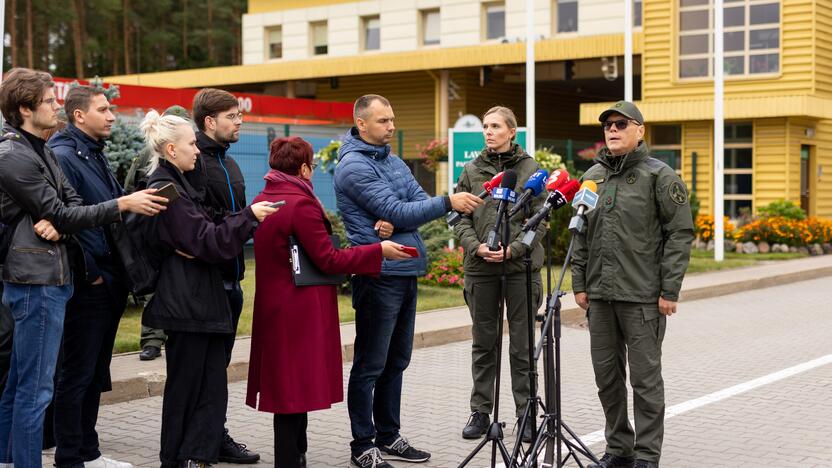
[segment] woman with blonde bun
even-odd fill
[[[159,189],[171,183],[179,194],[158,219],[153,237],[154,249],[163,253],[156,290],[143,315],[143,325],[166,330],[167,376],[163,403],[160,458],[162,468],[185,467],[189,468],[206,467],[217,462],[223,430],[227,401],[226,359],[224,342],[228,334],[233,332],[231,312],[223,286],[219,264],[238,255],[247,241],[251,238],[258,223],[277,210],[270,207],[268,202],[256,203],[215,223],[196,201],[197,193],[184,177],[184,173],[193,170],[199,153],[191,122],[175,115],[160,116],[157,111],[150,111],[140,125],[148,145],[153,151],[150,164],[148,186]]]

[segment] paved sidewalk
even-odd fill
[[[733,293],[779,285],[832,275],[832,255],[786,261],[778,261],[751,267],[688,275],[684,281],[681,296],[683,302],[720,296]],[[137,353],[126,353],[114,357],[111,367],[113,382],[113,391],[102,395],[102,404],[109,404],[162,394],[166,372],[164,357],[153,361],[143,362],[138,359]],[[466,307],[458,307],[417,314],[414,348],[423,348],[461,341],[470,339],[471,318]],[[230,382],[246,379],[250,348],[250,339],[242,336],[236,343],[228,376]],[[562,298],[562,316],[565,324],[575,326],[583,321],[584,313],[575,303],[571,293]],[[341,325],[342,354],[345,362],[352,362],[352,345],[355,335],[353,323]]]
[[[832,296],[829,278],[818,279],[684,303],[668,323],[663,356],[663,365],[668,409],[662,468],[734,467],[747,465],[790,468],[827,466],[832,458],[832,349]],[[423,467],[455,467],[478,443],[461,439],[460,432],[467,419],[470,387],[470,340],[416,350],[405,376],[402,414],[403,432],[414,444],[433,452],[432,460]],[[102,407],[98,426],[104,454],[136,464],[137,468],[157,466],[162,398],[152,397]],[[585,328],[573,327],[562,330],[563,416],[572,429],[582,436],[595,434],[603,428],[603,417],[597,397],[589,355],[589,338]],[[350,433],[345,403],[336,404],[332,409],[309,414],[309,467],[347,467]],[[273,467],[274,456],[271,415],[244,406],[245,381],[230,384],[229,428],[236,439],[263,454],[262,467]],[[504,365],[501,392],[502,420],[506,422],[507,446],[513,447],[514,408],[511,400],[508,368]],[[777,377],[778,372],[825,358],[826,362],[785,377]],[[488,466],[490,451],[482,452],[469,467],[478,468]],[[724,392],[766,378],[763,384],[745,391]],[[598,455],[604,450],[603,441],[591,446]],[[344,376],[349,374],[349,365],[343,365]],[[216,468],[233,468],[222,463]],[[47,455],[45,467],[52,463]],[[397,468],[408,466],[394,463]]]

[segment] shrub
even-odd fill
[[[334,174],[335,167],[338,161],[338,153],[342,143],[341,140],[332,140],[328,145],[322,148],[315,154],[315,158],[320,160],[321,170],[330,174]]]
[[[689,203],[691,211],[692,218],[694,221],[698,220],[701,203],[698,199],[695,192],[691,191],[689,197]]]
[[[781,199],[759,208],[758,211],[761,217],[780,217],[795,220],[802,220],[806,219],[806,214],[804,210],[791,201]]]
[[[791,246],[802,246],[817,243],[828,243],[832,241],[832,222],[815,218],[810,218],[802,220],[789,219],[781,216],[760,218],[745,225],[736,231],[734,237],[737,242],[763,242],[783,244]]]
[[[447,140],[441,140],[433,139],[425,145],[416,145],[416,148],[419,152],[419,156],[422,160],[424,166],[432,172],[437,170],[439,162],[447,161],[449,152]]]
[[[419,228],[419,232],[425,244],[428,260],[429,262],[433,261],[441,256],[448,245],[448,241],[454,236],[453,231],[449,229],[443,217],[441,217],[423,225]]]
[[[535,150],[534,158],[540,167],[546,171],[551,172],[557,169],[566,169],[566,167],[563,163],[563,159],[561,155],[554,153],[550,148],[542,147]]]
[[[714,218],[710,215],[701,215],[696,218],[695,225],[695,231],[698,236],[703,242],[707,242],[713,240],[714,232]],[[728,218],[729,217],[723,217],[724,225],[724,238],[729,240],[732,236],[735,228]]]
[[[456,287],[460,288],[464,286],[463,249],[459,247],[452,249],[445,247],[441,255],[434,261],[429,264],[427,275],[419,280],[424,284],[435,285],[449,287]]]

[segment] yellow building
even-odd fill
[[[445,170],[428,173],[416,162],[418,146],[447,135],[447,130],[461,114],[480,114],[497,103],[514,108],[522,126],[525,115],[525,0],[249,0],[248,12],[243,18],[243,65],[106,78],[108,82],[177,87],[218,86],[226,89],[288,96],[350,101],[365,93],[379,93],[392,100],[400,133],[396,149],[407,159],[424,186],[446,187]],[[782,197],[803,204],[811,215],[832,217],[832,23],[832,3],[828,0],[725,0],[726,58],[726,213],[735,216],[742,207],[755,208]],[[634,0],[635,97],[648,122],[648,141],[662,159],[675,166],[702,201],[703,213],[712,212],[712,120],[711,0]],[[567,157],[603,138],[596,117],[606,105],[623,97],[623,0],[535,0],[538,145],[547,145]]]

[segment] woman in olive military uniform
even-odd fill
[[[473,322],[472,368],[473,386],[470,402],[471,415],[462,433],[465,439],[478,439],[488,430],[493,405],[494,385],[497,360],[498,327],[502,314],[498,309],[503,263],[507,277],[506,304],[508,318],[510,343],[508,351],[511,370],[511,380],[517,418],[522,416],[530,393],[527,318],[526,276],[523,262],[526,246],[521,243],[521,228],[526,216],[521,212],[512,217],[509,224],[511,240],[504,259],[502,251],[490,252],[485,243],[489,232],[495,224],[498,201],[488,199],[470,216],[466,216],[454,229],[464,250],[465,296]],[[484,183],[500,172],[511,169],[517,173],[517,185],[514,191],[519,191],[525,182],[540,167],[515,141],[517,124],[515,115],[509,108],[497,106],[487,111],[483,118],[483,131],[487,146],[477,158],[466,164],[458,182],[457,191],[476,193],[480,191]],[[540,240],[546,228],[542,222],[531,248],[533,305],[535,312],[540,307],[542,294],[540,275],[544,255]],[[534,212],[544,203],[545,193],[531,203],[531,208]],[[527,424],[523,439],[531,439],[531,424]]]

